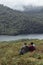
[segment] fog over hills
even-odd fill
[[[27,12],[39,12],[43,10],[43,6],[24,6],[24,11]]]
[[[39,6],[27,5],[19,5],[18,7],[16,6],[11,8],[15,10],[28,12],[33,11],[37,11],[35,12],[40,11],[43,9],[43,6]],[[16,8],[15,9],[15,7],[16,7]]]
[[[15,10],[16,10],[27,13],[32,13],[41,12],[39,11],[43,12],[43,6],[39,6],[27,5],[22,5],[20,6],[15,8],[11,8]]]

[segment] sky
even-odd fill
[[[0,0],[0,4],[5,4],[3,5],[7,6],[11,8],[18,9],[19,11],[19,9],[23,10],[22,6],[25,6],[30,5],[28,6],[32,5],[35,6],[33,5],[38,6],[43,6],[43,0]]]

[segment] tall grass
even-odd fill
[[[43,65],[43,40],[39,40],[35,39],[37,40],[24,40],[14,41],[4,42],[0,42],[0,65]],[[34,42],[34,43],[36,46],[36,51],[32,52],[25,53],[24,55],[19,55],[19,51],[21,47],[22,47],[24,42],[26,42],[28,46],[30,43],[30,42]]]

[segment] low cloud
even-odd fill
[[[14,9],[23,10],[23,6],[31,5],[35,6],[33,5],[38,6],[43,6],[43,0],[0,0],[0,4],[4,4],[4,5]]]

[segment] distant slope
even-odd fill
[[[43,11],[43,6],[34,6],[30,5],[32,6],[23,6],[25,14],[26,13],[32,13],[30,14],[38,13],[42,13]]]
[[[32,14],[27,13],[29,14],[26,13],[14,10],[11,9],[5,6],[1,5],[0,6],[0,34],[8,35],[12,35],[25,34],[31,34],[35,33],[35,34],[39,33],[43,33],[43,9],[41,13],[41,10],[39,14],[39,12],[35,14],[36,13]]]

